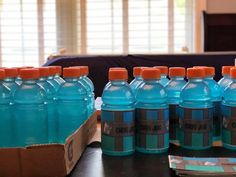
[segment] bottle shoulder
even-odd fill
[[[161,84],[157,83],[143,83],[138,89],[136,95],[137,102],[138,101],[142,101],[146,102],[148,101],[165,102],[167,98],[167,94],[165,89]]]
[[[78,98],[85,97],[87,94],[87,92],[83,85],[77,81],[75,82],[66,82],[61,85],[57,93],[57,97],[60,98],[61,98],[65,99],[66,97],[70,98],[70,99],[74,97],[75,99]]]
[[[174,90],[178,91],[183,89],[183,87],[188,83],[184,80],[170,80],[166,86],[165,87],[166,91],[176,91]]]
[[[128,84],[129,83],[121,84],[115,84],[109,83],[111,84],[107,85],[103,91],[102,98],[103,103],[102,107],[105,108],[115,107],[115,109],[120,108],[118,107],[131,108],[133,107],[135,102],[135,98]]]
[[[222,89],[218,83],[214,80],[212,79],[213,80],[209,80],[205,81],[206,85],[208,86],[211,93],[211,96],[213,100],[220,100],[222,96]]]
[[[44,88],[45,93],[46,91],[47,97],[55,97],[56,93],[55,87],[51,85],[51,84],[46,81],[42,81],[44,82],[38,82],[38,84],[43,90]]]
[[[45,90],[41,88],[38,84],[34,84],[30,85],[21,84],[16,90],[13,94],[13,99],[15,103],[34,103],[44,103],[46,100],[47,99]]]
[[[180,95],[180,106],[186,107],[201,108],[212,107],[211,93],[210,90],[207,85],[203,82],[188,82],[184,87]]]

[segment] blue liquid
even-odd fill
[[[144,80],[144,82],[138,89],[136,97],[136,124],[137,128],[136,137],[136,150],[143,153],[159,153],[166,152],[169,147],[169,130],[168,132],[169,126],[169,111],[167,101],[167,94],[163,86],[159,84],[158,80]]]
[[[90,117],[93,113],[95,110],[95,106],[94,91],[94,86],[91,80],[86,76],[82,76],[79,80],[86,89],[88,96],[88,117]]]
[[[5,78],[3,84],[9,88],[9,90],[10,88],[12,95],[15,91],[19,86],[19,84],[17,84],[16,80],[15,82],[15,78]]]
[[[235,134],[236,126],[236,119],[235,121],[236,113],[236,80],[234,79],[233,79],[231,84],[224,90],[222,104],[223,121],[222,132],[222,140],[223,146],[229,149],[231,149],[236,150],[236,141],[235,143],[236,138]]]
[[[168,84],[169,80],[166,75],[161,75],[161,77],[159,82],[163,87],[164,85],[164,87]]]
[[[135,150],[135,134],[134,136],[135,131],[134,126],[135,118],[134,114],[135,106],[134,107],[135,100],[134,96],[127,82],[125,81],[111,81],[109,85],[106,86],[103,92],[102,97],[103,104],[102,105],[102,115],[101,113],[102,131],[101,142],[102,152],[105,154],[115,156],[121,156],[133,154]],[[110,128],[115,130],[113,131],[117,133],[117,135],[113,135],[109,130]],[[118,130],[123,130],[121,129],[127,130],[122,133]]]
[[[87,102],[86,98],[87,94],[85,89],[78,81],[78,79],[74,78],[66,78],[64,83],[60,88],[57,93],[57,102],[58,124],[58,135],[59,141],[60,143],[64,143],[67,137],[73,133],[76,130],[83,124],[87,117]]]
[[[171,141],[175,141],[178,140],[178,136],[177,138],[178,133],[179,121],[178,113],[180,98],[180,94],[183,88],[186,84],[186,82],[184,79],[184,77],[172,77],[170,81],[165,88],[168,96],[168,103],[170,106],[169,105],[170,121],[170,139]]]
[[[47,106],[48,124],[48,139],[49,143],[56,143],[58,138],[57,139],[58,134],[57,129],[57,123],[56,106],[56,100],[55,102],[56,95],[56,91],[54,87],[49,83],[47,82],[47,78],[45,77],[43,77],[39,79],[38,84],[39,85],[43,88],[46,93],[47,99]]]
[[[13,139],[13,131],[12,133],[13,127],[12,109],[10,105],[10,104],[12,100],[10,89],[3,85],[3,81],[1,79],[0,82],[0,116],[1,114],[0,121],[0,147],[12,147],[15,145]]]
[[[57,81],[55,80],[53,76],[49,76],[47,80],[52,86],[53,84],[53,86],[56,90],[57,92],[60,87],[62,85]]]
[[[198,150],[210,148],[212,146],[213,136],[213,104],[212,106],[210,91],[207,85],[203,81],[203,79],[189,79],[189,81],[184,87],[180,95],[181,100],[180,104],[179,115],[180,122],[179,133],[178,138],[179,136],[179,141],[181,146],[188,149]]]
[[[218,83],[211,77],[206,77],[204,80],[204,81],[207,85],[209,88],[211,93],[211,97],[214,108],[213,109],[213,139],[216,140],[220,140],[221,136],[221,106],[220,108],[222,97],[222,90]]]
[[[232,81],[229,75],[224,75],[218,82],[218,83],[222,89],[222,95],[223,93],[225,88],[231,84],[232,82]]]
[[[15,92],[13,96],[14,110],[14,126],[16,146],[23,147],[35,144],[43,144],[48,143],[48,138],[47,115],[47,107],[45,103],[47,99],[45,91],[38,85],[36,84],[36,80],[23,80],[23,81],[19,88]]]
[[[130,84],[129,84],[131,89],[135,96],[137,91],[137,90],[139,86],[143,83],[143,80],[141,76],[138,76],[136,77],[132,80]]]

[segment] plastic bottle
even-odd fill
[[[47,78],[49,77],[49,68],[45,67],[38,67],[40,75],[40,79],[38,81],[38,85],[42,87],[46,93],[47,99],[47,106],[48,124],[48,142],[51,143],[56,143],[58,138],[56,137],[58,136],[57,129],[57,123],[56,104],[56,90],[54,87],[54,86],[47,82]]]
[[[224,147],[229,149],[236,150],[236,133],[235,135],[236,129],[236,118],[235,120],[236,114],[236,68],[231,68],[230,70],[230,74],[232,81],[232,83],[224,90],[222,104],[223,123],[222,130],[222,142]]]
[[[80,79],[83,84],[84,82],[85,87],[87,87],[88,93],[88,101],[89,103],[88,116],[90,116],[94,113],[95,109],[95,105],[94,90],[94,86],[92,81],[88,78],[89,70],[88,66],[80,66],[81,70],[81,75]]]
[[[104,88],[102,98],[103,103],[101,109],[101,123],[102,127],[101,132],[101,142],[102,152],[105,154],[115,156],[123,156],[133,154],[135,150],[135,99],[133,94],[127,82],[128,74],[127,70],[123,69],[117,70],[109,70],[109,75],[110,85]]]
[[[55,80],[61,85],[65,82],[63,78],[61,77],[62,71],[62,67],[60,66],[54,66],[56,70],[55,73],[54,80]]]
[[[12,95],[15,91],[19,86],[16,82],[15,80],[18,74],[17,69],[15,68],[6,68],[4,69],[5,71],[5,76],[6,76],[4,80],[3,84],[9,88],[9,90],[10,88]]]
[[[79,68],[64,68],[63,71],[63,75],[65,82],[60,87],[57,93],[57,101],[58,123],[58,133],[59,141],[60,143],[64,143],[67,137],[73,133],[76,130],[83,124],[87,117],[87,103],[86,98],[87,94],[85,88],[78,82],[78,78],[81,77],[81,72]]]
[[[170,141],[172,141],[173,142],[178,140],[177,134],[178,136],[179,118],[178,114],[180,98],[180,94],[183,88],[186,84],[186,81],[184,80],[185,74],[185,68],[183,67],[172,67],[170,68],[169,69],[169,73],[170,81],[166,86],[165,88],[168,96],[169,112],[170,126],[169,124]]]
[[[204,82],[206,83],[210,90],[211,94],[211,98],[213,105],[214,109],[213,110],[213,139],[216,140],[220,140],[221,136],[221,119],[222,121],[221,114],[221,108],[222,94],[222,90],[218,83],[212,78],[215,76],[215,68],[213,67],[203,67],[203,68],[205,71],[205,75]]]
[[[153,67],[159,69],[161,73],[161,77],[159,83],[160,81],[160,84],[164,86],[164,87],[168,84],[169,80],[167,77],[168,71],[168,67],[166,66],[155,66]]]
[[[5,78],[5,71],[2,69],[0,69],[0,116],[1,114],[0,121],[0,147],[13,147],[14,145],[13,136],[13,132],[12,121],[13,123],[12,114],[12,109],[10,105],[10,104],[12,100],[10,89],[6,87],[3,83],[3,81]]]
[[[180,95],[181,101],[180,100],[179,115],[179,139],[180,145],[185,148],[194,150],[198,150],[210,148],[212,146],[213,136],[213,106],[211,100],[210,90],[206,84],[204,83],[203,79],[205,75],[204,69],[200,68],[187,68],[187,76],[189,80],[182,90]]]
[[[222,94],[224,90],[232,81],[230,77],[230,71],[231,67],[234,67],[232,66],[222,66],[222,76],[223,76],[218,82],[218,83],[222,89]]]
[[[56,79],[54,78],[57,73],[57,70],[55,66],[48,66],[49,70],[49,76],[47,80],[49,83],[53,85],[57,92],[60,87],[61,85],[58,81],[54,80]]]
[[[143,153],[159,153],[166,152],[169,147],[169,110],[167,100],[167,94],[164,88],[158,81],[160,78],[160,70],[155,68],[148,68],[142,70],[143,84],[138,88],[136,96],[136,128],[137,126],[136,133],[136,150]]]
[[[73,66],[73,68],[76,67],[74,68],[79,68],[81,72],[81,77],[78,78],[78,82],[82,84],[86,90],[87,94],[87,111],[88,109],[87,114],[88,112],[87,118],[88,118],[93,114],[95,105],[94,93],[92,91],[93,87],[91,86],[89,82],[87,82],[85,78],[82,76],[85,76],[87,72],[85,68],[84,70],[81,66]]]
[[[136,94],[137,89],[143,82],[143,78],[142,80],[141,73],[142,69],[146,68],[144,67],[134,67],[133,69],[133,73],[134,79],[131,81],[130,86],[130,87],[133,92],[135,96]]]
[[[48,142],[48,134],[47,119],[46,94],[44,90],[36,83],[39,78],[39,69],[20,69],[20,76],[22,79],[22,83],[16,90],[13,95],[14,111],[13,110],[14,116],[14,122],[15,140],[18,147],[23,147],[35,144],[43,144]]]

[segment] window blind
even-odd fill
[[[56,46],[56,42],[55,9],[55,0],[49,0],[45,1],[41,0],[2,0],[0,3],[0,39],[1,53],[0,57],[1,65],[6,67],[28,65],[37,66],[45,61],[44,58],[50,54],[55,50]]]
[[[194,49],[193,34],[194,30],[193,26],[194,0],[69,0],[0,0],[0,65],[5,66],[15,66],[28,65],[37,66],[43,64],[48,56],[53,53],[57,53],[59,49],[64,48],[70,54],[117,54],[140,53],[167,53],[188,51],[192,53]]]

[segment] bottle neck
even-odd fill
[[[47,80],[48,77],[40,77],[39,80],[40,81],[42,82]]]
[[[202,82],[203,80],[203,78],[189,78],[189,82]]]
[[[15,78],[13,77],[8,77],[4,79],[4,81],[9,82],[14,82],[15,80]]]
[[[139,74],[139,76],[135,76],[135,79],[138,80],[142,80],[142,78]]]
[[[213,77],[212,76],[208,76],[208,77],[203,78],[206,80],[213,80]]]
[[[54,75],[51,75],[47,78],[50,79],[54,79]]]
[[[38,79],[23,79],[22,82],[22,84],[28,84],[29,85],[36,84],[37,80]]]
[[[156,83],[160,80],[158,79],[144,79],[144,83],[152,84],[155,83]]]
[[[68,77],[70,78],[65,78],[65,81],[68,82],[78,82],[78,78],[76,77]]]
[[[57,78],[61,77],[61,75],[57,73],[54,77]]]
[[[176,76],[175,77],[171,77],[171,80],[184,80],[184,77]]]
[[[231,78],[232,82],[236,83],[234,82],[236,82],[236,78]]]
[[[110,80],[111,84],[114,85],[124,85],[126,82],[126,80]]]
[[[222,76],[225,78],[232,79],[229,77],[231,76],[226,74]]]
[[[163,78],[167,78],[167,75],[165,74],[161,74],[161,80]]]

